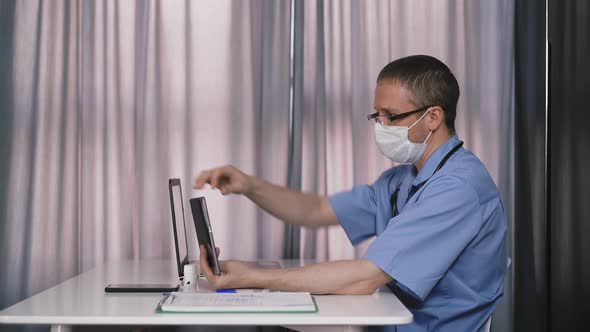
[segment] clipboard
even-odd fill
[[[309,293],[299,292],[246,293],[194,293],[172,292],[161,298],[154,312],[164,314],[170,313],[177,314],[209,314],[213,313],[217,314],[230,313],[234,314],[243,313],[318,313],[317,305],[314,298]],[[208,300],[214,298],[222,300],[229,299],[256,297],[260,303],[252,305],[242,305],[238,301],[232,305],[228,305],[223,300],[221,305],[202,305],[202,297],[207,297]]]

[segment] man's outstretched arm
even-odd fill
[[[392,280],[392,278],[369,260],[344,260],[320,263],[302,267],[283,269],[256,269],[241,261],[221,261],[222,276],[216,276],[208,265],[205,250],[201,250],[200,264],[201,270],[215,289],[232,288],[262,288],[289,291],[305,291],[314,294],[345,294],[354,295],[371,294],[378,288]]]
[[[314,227],[340,224],[327,198],[311,193],[304,193],[292,190],[288,188],[275,185],[258,178],[246,174],[232,166],[228,165],[201,172],[197,177],[194,185],[194,189],[202,189],[207,183],[220,190],[223,195],[234,194],[243,194],[260,207],[272,215],[288,223]]]

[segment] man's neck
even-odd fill
[[[445,131],[434,132],[430,137],[430,141],[427,146],[421,158],[416,162],[414,164],[419,173],[425,163],[436,150],[445,143],[452,137],[454,136],[454,133],[445,130]]]

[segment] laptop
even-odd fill
[[[196,263],[196,261],[189,261],[189,250],[196,255],[198,252],[197,248],[193,248],[193,241],[188,241],[187,232],[187,226],[185,218],[185,212],[184,208],[181,182],[179,178],[169,179],[169,191],[170,199],[171,217],[176,258],[179,277],[182,281],[183,278],[184,266],[188,264]]]

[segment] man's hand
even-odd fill
[[[202,189],[206,183],[210,184],[212,188],[218,188],[224,196],[225,195],[232,193],[246,194],[252,191],[253,181],[252,177],[248,175],[231,165],[220,167],[204,171],[199,174],[195,180],[194,189]]]
[[[211,286],[215,289],[238,288],[252,288],[255,282],[257,269],[250,267],[245,262],[231,260],[227,261],[220,261],[220,265],[222,272],[220,276],[216,275],[208,263],[206,246],[200,246],[200,271],[205,275]],[[220,249],[216,247],[217,254],[219,257]]]

